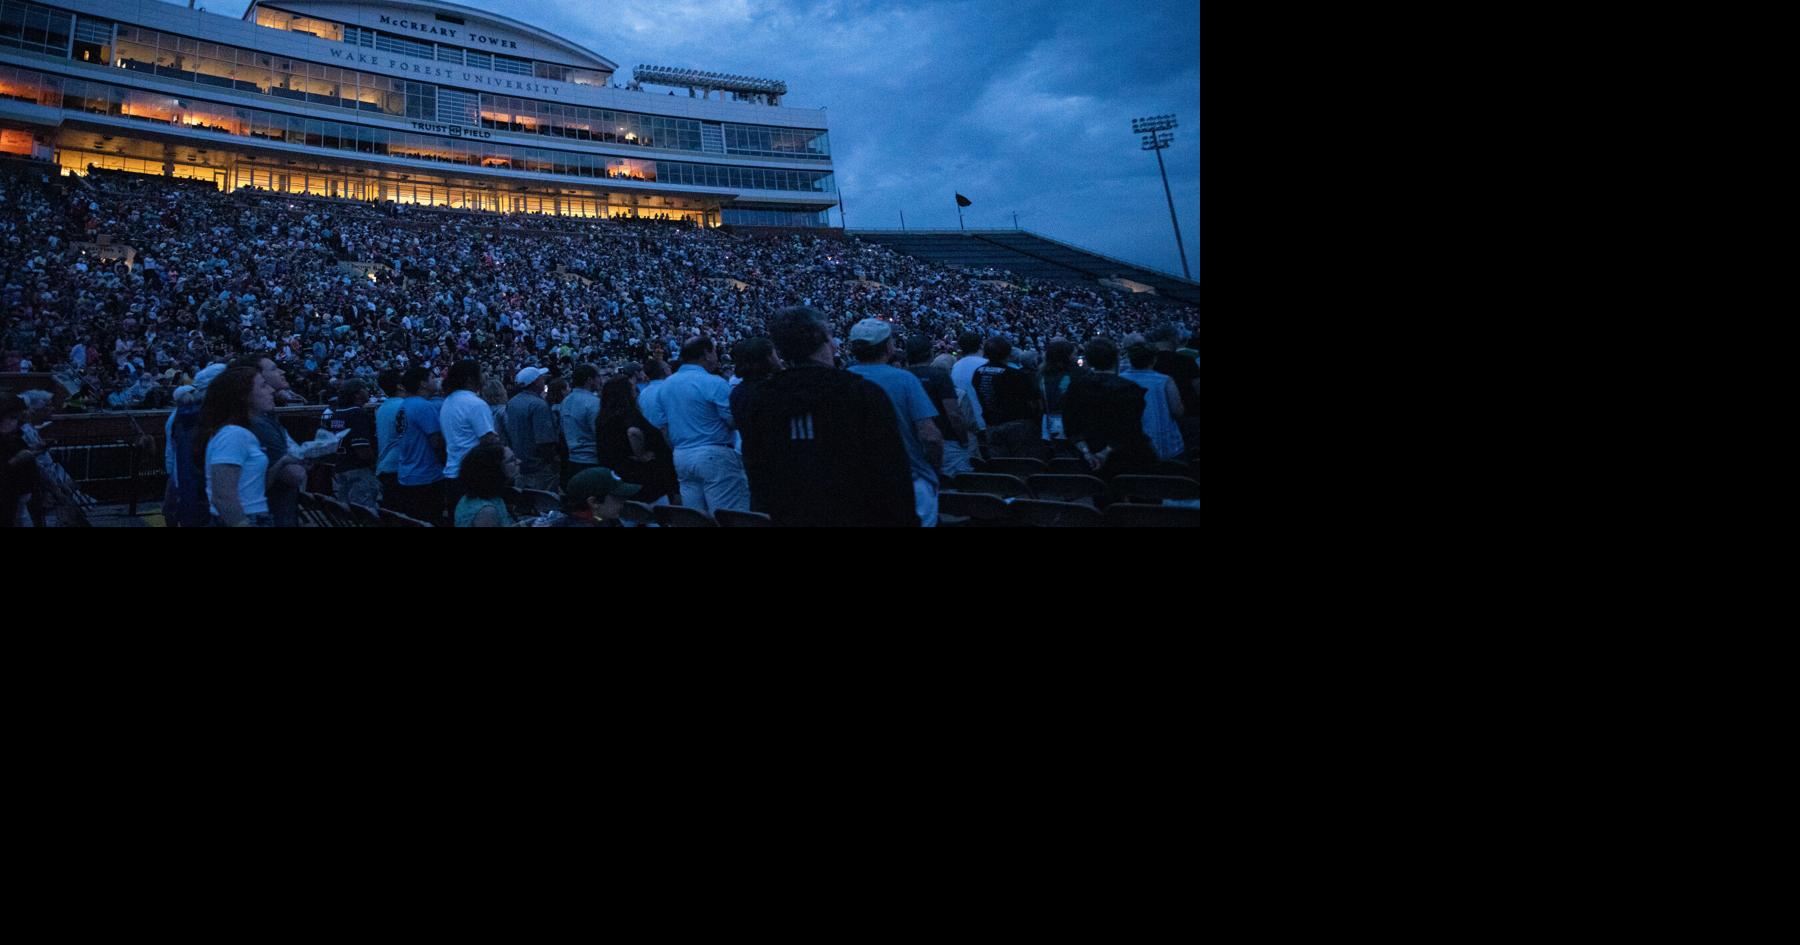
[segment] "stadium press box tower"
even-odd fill
[[[228,191],[247,186],[283,192],[483,210],[582,216],[662,216],[705,224],[824,227],[836,198],[824,110],[782,106],[782,81],[641,65],[627,79],[611,61],[535,26],[470,7],[446,3],[254,0],[241,20],[151,0],[0,0],[0,152],[51,160],[73,175],[95,167],[203,180]]]

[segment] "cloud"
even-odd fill
[[[1142,151],[1128,124],[1133,117],[1173,112],[1180,122],[1174,145],[1163,153],[1190,261],[1197,264],[1200,218],[1199,120],[1200,6],[1191,0],[792,0],[666,0],[634,5],[595,4],[588,0],[460,0],[546,29],[620,63],[623,76],[638,62],[777,78],[790,85],[789,105],[825,108],[838,179],[851,227],[897,227],[902,209],[910,226],[955,227],[953,192],[959,190],[977,201],[965,214],[971,226],[1010,227],[1015,209],[1021,225],[1050,237],[1165,271],[1181,272],[1154,157]],[[213,12],[242,13],[243,2],[215,4]]]

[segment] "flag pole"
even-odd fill
[[[959,230],[966,232],[966,228],[964,225],[962,208],[959,202],[958,206],[959,226]]]
[[[904,211],[902,210],[898,213],[900,213],[900,218],[902,225],[902,230],[905,231],[906,229],[906,225],[904,217]]]

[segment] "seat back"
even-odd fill
[[[1192,501],[1201,499],[1199,483],[1186,477],[1166,476],[1120,475],[1111,480],[1112,493],[1116,500],[1129,503],[1153,503],[1167,500]]]
[[[1039,474],[1031,477],[1027,483],[1037,498],[1066,502],[1085,502],[1097,508],[1108,492],[1105,482],[1091,475]]]
[[[771,517],[763,513],[719,509],[714,516],[719,527],[772,527]]]
[[[380,508],[378,512],[379,519],[383,527],[426,528],[435,527],[428,523],[387,508]]]
[[[368,508],[364,506],[346,503],[352,522],[356,527],[382,527],[383,524],[377,511]]]
[[[1030,498],[1034,497],[1028,485],[1016,476],[1000,473],[967,473],[955,478],[955,491],[967,493],[981,493],[1006,498]]]
[[[315,493],[301,489],[298,493],[298,517],[302,527],[329,527],[329,521],[325,518],[323,504]]]
[[[1050,473],[1062,475],[1092,475],[1093,470],[1084,459],[1060,456],[1050,460],[1048,467]]]
[[[940,524],[944,524],[943,517],[950,516],[967,521],[971,524],[994,524],[1004,522],[1007,518],[1007,505],[1001,498],[989,494],[946,491],[938,494],[938,508],[940,515]]]
[[[651,524],[656,521],[652,507],[642,502],[631,500],[624,500],[624,508],[620,516],[622,521],[635,525],[644,526]]]
[[[533,489],[520,489],[519,493],[522,500],[530,505],[534,515],[544,515],[554,511],[562,511],[562,499],[558,494],[548,491]]]
[[[709,515],[696,509],[680,506],[659,505],[652,507],[655,522],[663,527],[701,527],[706,528],[717,527],[717,523]]]
[[[1200,526],[1201,510],[1196,508],[1126,503],[1115,503],[1108,506],[1103,515],[1104,524],[1109,527],[1196,527]]]
[[[322,495],[317,497],[321,504],[324,516],[328,523],[328,527],[360,527],[360,522],[354,515],[348,505],[335,497]]]
[[[1037,527],[1100,527],[1103,523],[1102,514],[1092,506],[1076,503],[1041,500],[1017,499],[1007,504],[1011,517],[1018,524]]]
[[[1025,457],[997,457],[988,460],[984,472],[1008,474],[1025,480],[1030,476],[1047,472],[1049,468],[1044,461]]]

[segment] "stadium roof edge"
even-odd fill
[[[482,9],[453,3],[418,0],[383,0],[383,6],[413,9],[429,12],[441,12],[489,21],[516,30],[548,45],[578,57],[590,65],[616,73],[620,67],[616,63],[562,37],[508,16]],[[307,7],[321,5],[342,6],[342,0],[273,0],[272,7],[305,14]],[[259,6],[265,5],[264,0],[252,0],[244,12],[243,19],[252,20],[253,11]]]

